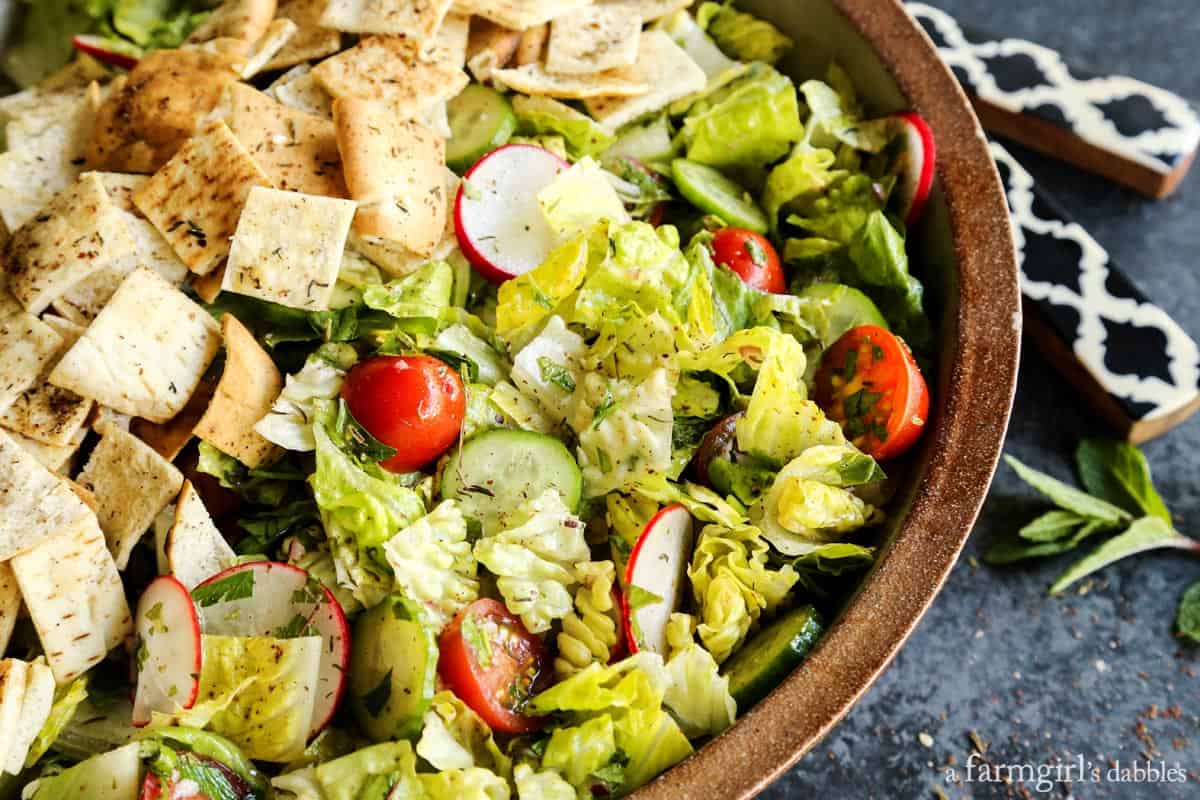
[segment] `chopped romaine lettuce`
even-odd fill
[[[552,315],[539,335],[517,353],[513,360],[512,381],[525,394],[534,399],[545,413],[556,422],[564,422],[570,413],[572,399],[580,379],[580,362],[587,349],[583,338],[566,327],[561,317]]]
[[[736,10],[731,3],[704,2],[698,9],[696,16],[698,23],[716,42],[720,49],[734,58],[744,61],[759,61],[774,65],[794,46],[793,40],[778,30],[774,25],[751,14]]]
[[[424,622],[439,633],[456,613],[479,596],[477,565],[468,537],[467,524],[455,500],[447,500],[388,540],[382,548],[395,575],[396,583],[408,597],[419,605]]]
[[[616,138],[613,134],[590,117],[564,103],[548,97],[516,95],[511,102],[518,121],[518,132],[526,136],[549,135],[561,136],[571,157],[575,159],[598,155],[610,147]]]
[[[384,285],[368,286],[363,293],[363,300],[367,307],[382,311],[399,320],[401,328],[407,332],[434,333],[444,310],[450,306],[454,282],[454,270],[446,261],[431,261],[409,274]]]
[[[316,448],[313,427],[316,401],[334,399],[339,394],[346,371],[358,360],[354,348],[346,344],[325,344],[309,357],[300,372],[287,376],[284,388],[267,415],[255,425],[255,431],[268,440],[288,450],[310,452]]]
[[[417,760],[410,741],[399,741],[373,745],[317,766],[287,773],[272,780],[273,787],[295,794],[301,800],[359,800],[383,798],[394,787],[402,784],[408,788],[408,793],[400,790],[392,796],[408,798],[422,798],[420,783],[416,771]]]
[[[878,303],[880,310],[893,328],[908,344],[919,351],[927,349],[932,340],[932,330],[923,306],[924,289],[920,281],[910,273],[904,238],[884,213],[879,209],[871,214],[850,242],[849,255],[854,274],[847,276],[846,282],[869,292]]]
[[[576,290],[587,275],[589,260],[594,253],[598,256],[607,252],[607,243],[598,241],[602,237],[607,240],[607,232],[602,225],[592,231],[580,235],[556,249],[539,267],[505,283],[499,288],[496,315],[496,333],[512,343],[520,333],[533,329],[555,312],[556,308]]]
[[[529,765],[521,764],[514,769],[514,781],[517,790],[518,800],[576,800],[577,796],[575,789],[556,772],[550,771],[535,772]]]
[[[559,242],[564,242],[604,221],[619,225],[630,222],[629,214],[609,179],[596,161],[586,156],[561,173],[537,195],[538,204],[546,221],[557,236]]]
[[[511,759],[503,753],[497,745],[490,729],[482,719],[451,692],[445,691],[435,696],[430,710],[425,714],[422,733],[415,752],[437,770],[459,770],[477,767],[493,771],[502,776],[508,776],[512,769]]]
[[[736,717],[737,705],[729,692],[727,676],[720,675],[718,665],[712,655],[695,641],[696,621],[691,615],[677,613],[671,615],[667,629],[668,644],[671,654],[665,665],[668,681],[663,702],[689,738],[719,734],[732,725]]]

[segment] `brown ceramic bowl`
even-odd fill
[[[970,532],[991,480],[1004,438],[1016,382],[1021,323],[1018,279],[1006,202],[982,132],[967,99],[923,32],[896,0],[739,0],[738,6],[770,20],[798,42],[793,55],[781,68],[796,78],[819,77],[833,58],[851,73],[868,109],[878,113],[915,109],[931,124],[938,147],[938,185],[930,208],[915,235],[915,267],[939,310],[934,423],[892,508],[893,526],[885,533],[879,561],[803,665],[731,729],[635,795],[640,800],[727,800],[752,796],[794,764],[833,727],[885,669],[940,590]]]

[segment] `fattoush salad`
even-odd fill
[[[27,7],[3,66],[26,87],[1,99],[0,212],[4,229],[0,347],[0,798],[118,800],[358,800],[611,797],[632,793],[729,727],[800,664],[872,559],[896,473],[928,423],[931,326],[904,241],[930,195],[935,147],[919,115],[867,116],[843,70],[796,82],[782,71],[794,42],[779,29],[726,3],[650,0],[295,0],[45,2]]]

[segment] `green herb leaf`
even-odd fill
[[[606,417],[610,415],[615,408],[616,403],[610,388],[606,389],[605,393],[596,409],[594,413],[592,427],[594,429],[598,429]]]
[[[1200,580],[1190,586],[1181,597],[1176,618],[1176,630],[1178,635],[1200,645]]]
[[[1162,498],[1153,486],[1150,469],[1143,454],[1135,447],[1127,442],[1101,439],[1084,439],[1076,450],[1076,460],[1082,483],[1090,494],[1102,498],[1135,514],[1158,517],[1168,524],[1172,522],[1170,514]]]
[[[209,607],[220,603],[253,597],[255,583],[254,570],[246,569],[234,573],[211,584],[199,586],[192,591],[192,597],[195,603],[202,607]]]
[[[537,361],[540,371],[543,380],[556,385],[567,392],[574,392],[576,388],[576,382],[570,371],[565,367],[542,355]]]
[[[994,565],[1006,565],[1029,559],[1053,556],[1068,552],[1090,537],[1111,527],[1105,523],[1092,521],[1082,526],[1072,536],[1051,541],[1033,541],[1016,537],[999,542],[991,547],[983,557],[984,562]]]
[[[1111,564],[1130,556],[1156,549],[1171,548],[1200,552],[1200,542],[1180,534],[1158,517],[1142,517],[1134,522],[1127,530],[1104,543],[1092,553],[1071,566],[1054,584],[1049,591],[1053,594],[1058,594],[1077,581]]]
[[[273,634],[274,638],[283,639],[298,638],[308,636],[320,635],[305,616],[297,614],[289,622],[284,625],[279,627]]]
[[[1098,498],[1093,497],[1046,474],[1025,465],[1012,456],[1005,456],[1006,461],[1024,481],[1043,494],[1061,508],[1075,513],[1093,520],[1114,524],[1132,519],[1131,515],[1122,509]]]
[[[1044,514],[1023,527],[1019,532],[1020,538],[1033,542],[1050,542],[1066,538],[1080,526],[1086,523],[1087,519],[1073,512],[1060,510],[1054,510]]]
[[[334,423],[336,436],[344,450],[352,456],[366,462],[383,462],[396,455],[397,450],[374,437],[370,432],[355,419],[344,399],[339,398],[338,412]]]

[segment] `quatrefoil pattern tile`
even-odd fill
[[[963,28],[951,15],[923,3],[907,3],[907,7],[932,38],[942,56],[967,91],[979,99],[1011,113],[1033,116],[1068,131],[1086,143],[1166,176],[1189,159],[1200,144],[1200,119],[1187,101],[1173,93],[1129,77],[1088,74],[1068,66],[1057,52],[1024,39],[987,37]]]
[[[1200,347],[1163,309],[1146,298],[1112,262],[1106,250],[1048,196],[1036,187],[1033,178],[1004,147],[993,141],[990,147],[1006,189],[1012,216],[1023,293],[1072,351],[1093,379],[1113,398],[1132,422],[1146,423],[1165,418],[1191,405],[1200,394]]]

